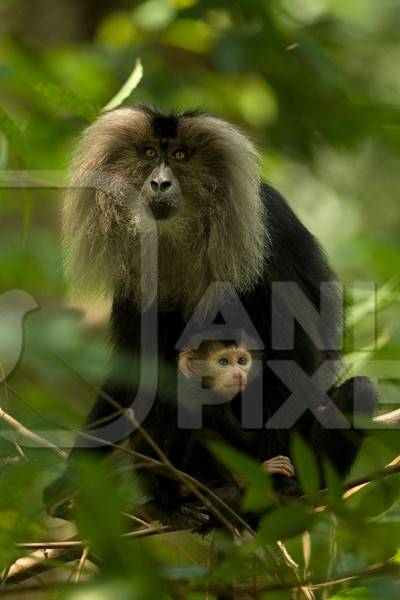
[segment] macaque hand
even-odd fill
[[[295,470],[293,466],[289,457],[279,455],[263,462],[262,465],[262,469],[266,472],[270,474],[274,474],[284,475],[288,477],[294,477],[295,473]]]

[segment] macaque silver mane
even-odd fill
[[[186,313],[190,313],[212,281],[229,281],[239,293],[249,291],[261,276],[267,249],[268,235],[264,224],[265,210],[259,194],[258,154],[253,144],[236,128],[220,119],[201,113],[188,113],[157,123],[157,113],[148,107],[118,109],[101,117],[85,131],[75,153],[71,171],[71,186],[64,203],[63,216],[67,271],[77,289],[107,291],[112,297],[116,293],[140,302],[139,267],[139,247],[141,236],[148,235],[156,219],[159,250],[158,279],[158,301],[161,307],[183,306]]]

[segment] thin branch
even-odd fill
[[[374,481],[381,479],[389,475],[400,472],[400,454],[383,469],[377,471],[371,475],[366,477],[362,477],[355,480],[349,482],[343,485],[344,492],[343,497],[345,499],[353,495]]]
[[[68,541],[48,542],[49,541],[41,542],[34,542],[16,543],[16,547],[20,549],[66,549],[79,547],[80,548],[84,546],[88,543],[87,541],[73,540]]]
[[[19,583],[34,576],[38,575],[48,570],[59,566],[58,561],[65,563],[73,561],[79,558],[82,552],[80,544],[72,547],[62,548],[43,548],[34,552],[30,555],[19,558],[16,562],[11,565],[7,572],[3,576],[2,583],[11,584]]]
[[[7,585],[21,582],[33,576],[59,566],[56,561],[67,563],[79,559],[85,562],[88,557],[87,553],[83,559],[84,553],[83,552],[88,546],[88,541],[82,540],[71,540],[61,542],[16,543],[16,547],[20,549],[30,549],[36,550],[31,554],[20,558],[7,569],[2,575],[2,583]],[[122,534],[121,539],[127,540],[147,537],[177,530],[167,526],[146,526],[145,528],[139,529],[128,533]]]
[[[300,568],[299,566],[290,554],[282,541],[277,541],[277,545],[286,561],[287,565],[290,566],[292,572],[299,584],[301,593],[303,594],[306,600],[316,600],[310,584],[302,581],[302,577],[300,572]],[[254,581],[253,584],[254,588]]]
[[[136,516],[126,512],[122,512],[122,515],[135,522],[148,528],[151,527],[151,523],[148,522]]]
[[[47,440],[39,436],[32,432],[24,426],[0,407],[0,418],[4,421],[20,434],[23,437],[29,439],[39,446],[47,448],[53,451],[61,458],[66,459],[67,455],[66,453]],[[0,375],[4,391],[6,403],[9,400],[8,389],[3,365],[0,362]],[[22,458],[27,459],[25,454],[17,442],[14,442],[15,447]]]
[[[396,425],[400,423],[400,409],[396,409],[387,413],[384,413],[373,417],[373,421],[377,423],[383,423],[389,425]]]
[[[7,413],[0,407],[0,418],[4,421],[20,434],[21,436],[26,438],[33,442],[37,445],[48,449],[52,451],[65,461],[68,457],[66,452],[60,449],[49,441],[43,438],[32,432],[24,426],[18,421]]]
[[[84,548],[80,559],[75,573],[73,574],[72,581],[76,583],[78,583],[82,574],[87,558],[88,560],[89,552],[89,545],[86,545]]]
[[[142,529],[134,530],[134,531],[122,534],[121,538],[127,539],[140,538],[147,537],[159,534],[173,532],[180,530],[170,526],[163,525],[161,526],[154,526],[146,527]]]

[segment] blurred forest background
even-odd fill
[[[145,74],[125,103],[150,102],[166,110],[203,107],[242,126],[261,148],[263,176],[287,197],[292,207],[324,245],[340,279],[349,287],[350,325],[357,327],[357,348],[349,342],[349,364],[376,379],[380,373],[372,359],[392,361],[400,360],[399,290],[400,218],[400,4],[399,0],[147,0],[141,3],[130,0],[2,0],[0,4],[0,293],[20,289],[32,296],[40,308],[26,317],[24,351],[19,365],[3,387],[0,406],[32,430],[65,432],[80,426],[94,395],[93,387],[103,379],[108,353],[106,342],[106,307],[100,302],[83,306],[84,314],[74,309],[63,278],[59,234],[59,189],[10,188],[7,184],[9,169],[57,173],[61,180],[80,132],[117,93],[140,58]],[[165,542],[129,542],[131,551],[122,551],[115,537],[122,526],[112,511],[127,499],[125,487],[113,497],[108,485],[88,477],[98,500],[82,507],[82,528],[107,563],[103,582],[64,592],[67,598],[215,598],[195,589],[196,582],[232,583],[250,576],[244,565],[254,550],[227,544],[225,563],[217,565],[214,581],[202,563],[207,542],[170,538]],[[373,500],[367,494],[353,504],[342,502],[316,524],[311,567],[304,554],[304,531],[311,529],[299,507],[295,509],[303,526],[281,532],[282,516],[274,522],[272,540],[300,536],[292,548],[304,571],[317,574],[317,579],[366,570],[373,564],[397,564],[396,553],[400,545],[400,512],[398,479],[387,478],[382,486],[371,486]],[[0,439],[0,568],[6,567],[22,553],[13,543],[72,535],[67,525],[44,518],[40,491],[63,465],[54,453],[19,446],[12,440]],[[338,586],[326,598],[399,598],[400,590],[389,569],[378,577]],[[354,474],[368,473],[392,460],[400,443],[395,435],[384,441],[372,437]],[[374,314],[373,296],[352,299],[350,287],[361,281],[377,285],[380,312]],[[0,357],[4,360],[9,350],[9,306],[4,314],[0,295]],[[189,595],[170,595],[163,582],[182,581],[194,586]],[[399,402],[397,386],[385,385],[385,402]],[[268,599],[293,597],[278,591],[268,593]],[[375,344],[371,344],[371,325],[377,324]],[[332,529],[338,534],[332,561]],[[263,544],[272,542],[270,534],[260,537]],[[16,464],[5,464],[14,455]]]

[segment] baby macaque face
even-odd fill
[[[247,385],[249,373],[252,366],[252,357],[249,351],[244,348],[236,346],[225,346],[221,343],[215,342],[211,342],[202,345],[198,351],[185,351],[180,353],[179,358],[179,368],[184,376],[197,382],[203,387],[211,389],[229,398],[233,398],[238,393],[243,391]]]

